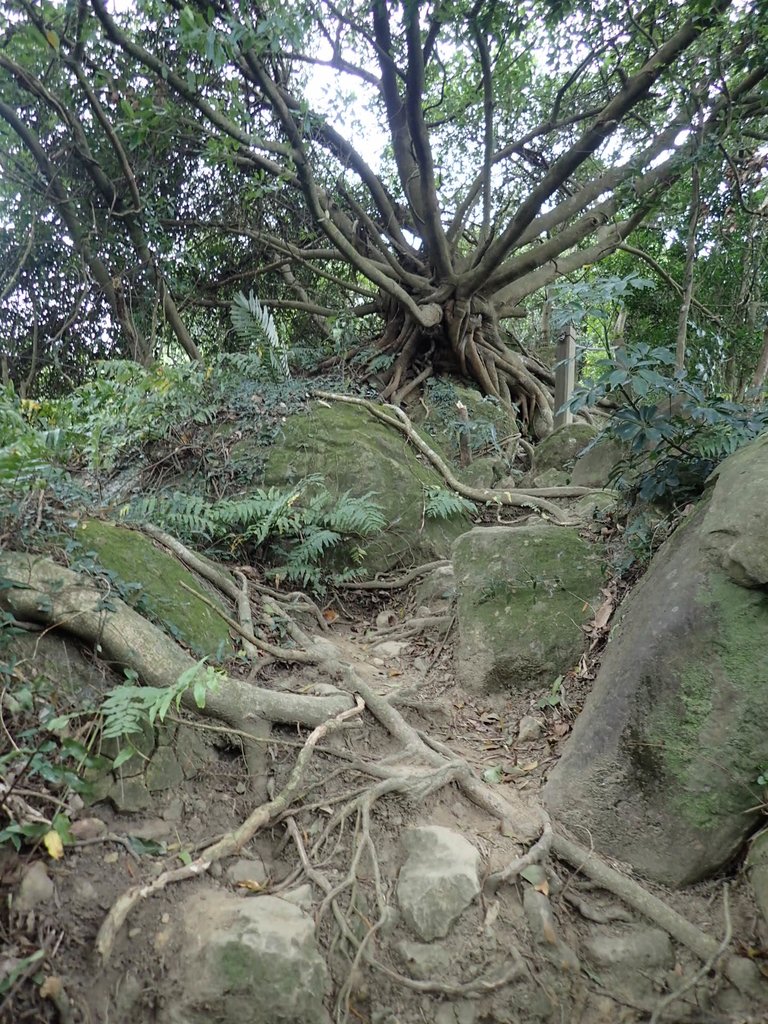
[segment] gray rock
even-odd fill
[[[541,720],[532,716],[526,715],[520,719],[518,729],[518,741],[522,743],[529,742],[540,738],[543,731],[543,724]]]
[[[593,963],[603,966],[623,965],[640,968],[669,966],[673,961],[673,951],[671,942],[667,933],[659,929],[642,927],[618,931],[614,929],[595,932],[583,942],[583,949],[586,955]]]
[[[433,613],[440,614],[453,600],[456,594],[455,577],[453,566],[449,564],[438,568],[423,577],[421,581],[413,590],[414,600],[417,605],[425,605],[430,607]]]
[[[752,891],[763,918],[764,924],[768,926],[768,831],[763,830],[755,837],[751,844],[746,862],[747,874]]]
[[[34,861],[25,872],[20,883],[18,894],[14,902],[14,908],[20,912],[26,912],[48,903],[54,898],[54,884],[50,877],[43,861]]]
[[[575,486],[593,487],[602,488],[608,485],[613,471],[617,464],[626,457],[626,451],[616,442],[609,440],[601,440],[576,460],[571,475],[571,483]]]
[[[479,874],[480,856],[475,847],[461,835],[448,829],[436,825],[409,829],[403,836],[402,841],[408,856],[400,872],[397,885],[397,898],[405,922],[422,939],[427,942],[447,935],[452,925],[480,892]]]
[[[444,976],[450,971],[455,958],[455,953],[451,949],[430,943],[422,943],[404,940],[396,944],[395,950],[405,966],[407,972],[412,978],[423,980]]]
[[[386,659],[399,658],[409,645],[408,642],[389,640],[391,641],[384,641],[375,645],[372,649],[373,653],[377,656]]]
[[[266,882],[268,875],[261,858],[247,859],[249,858],[243,858],[235,861],[228,866],[225,873],[228,881],[233,884],[237,884],[243,882],[254,882],[260,884]]]
[[[424,486],[443,486],[444,482],[434,469],[419,460],[398,431],[377,421],[363,409],[335,402],[331,407],[314,405],[308,413],[289,416],[280,443],[270,446],[265,472],[266,485],[290,486],[312,473],[321,475],[336,497],[348,491],[357,497],[370,492],[382,508],[388,526],[364,542],[364,565],[371,572],[384,571],[410,561],[416,564],[447,556],[452,541],[469,526],[468,516],[460,513],[447,519],[422,519]],[[342,559],[351,557],[349,550],[336,552]],[[252,448],[252,441],[248,439],[239,443]]]
[[[561,471],[570,466],[581,451],[597,435],[597,428],[585,423],[574,423],[562,427],[552,433],[536,446],[534,461],[534,472],[537,476],[550,469]]]
[[[182,725],[178,730],[173,745],[176,758],[186,780],[198,774],[213,758],[212,752],[205,742],[199,730],[193,727]]]
[[[176,1024],[232,1024],[246,1021],[250,1024],[329,1024],[330,1019],[323,1005],[329,986],[327,968],[317,949],[312,919],[295,906],[277,897],[262,896],[244,900],[233,895],[203,892],[189,898],[183,918],[183,950],[180,957],[182,990],[168,993],[166,1021]]]
[[[519,528],[493,527],[473,529],[459,538],[453,550],[457,592],[458,641],[456,647],[456,665],[460,683],[472,693],[499,692],[551,685],[556,676],[575,666],[585,645],[581,627],[597,607],[602,580],[601,546],[587,541],[570,528],[539,524]]]
[[[724,462],[709,500],[704,499],[689,520],[661,547],[642,581],[623,605],[621,623],[614,630],[593,689],[543,793],[554,818],[589,831],[597,851],[632,864],[637,871],[668,885],[682,886],[715,872],[737,852],[760,818],[752,792],[757,766],[768,764],[768,704],[765,699],[765,653],[768,648],[768,608],[764,592],[754,587],[764,575],[762,560],[768,547],[768,438],[761,438]]]
[[[127,813],[135,813],[143,811],[151,806],[152,800],[143,778],[137,776],[132,778],[119,778],[111,786],[107,795],[117,811]]]
[[[169,747],[160,747],[155,752],[146,768],[145,778],[147,787],[150,792],[158,792],[177,787],[184,779],[184,774],[174,751]]]

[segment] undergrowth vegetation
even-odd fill
[[[634,499],[675,505],[689,500],[701,492],[707,479],[718,463],[768,428],[768,405],[757,396],[751,401],[737,401],[709,392],[703,383],[675,371],[675,353],[669,348],[637,344],[629,348],[621,348],[592,362],[592,379],[576,391],[569,405],[574,412],[607,399],[613,406],[608,425],[593,444],[605,438],[620,442],[626,454],[614,468],[611,484]]]

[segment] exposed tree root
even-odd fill
[[[363,407],[376,418],[402,433],[428,460],[453,490],[470,500],[503,506],[531,508],[542,514],[546,514],[561,525],[572,525],[567,516],[547,498],[574,498],[596,493],[595,488],[573,487],[562,487],[504,490],[471,487],[458,479],[445,462],[420,436],[405,413],[394,405],[380,406],[365,399],[340,394],[318,391],[315,396],[326,401],[336,401]]]
[[[297,795],[311,756],[320,739],[331,733],[352,716],[360,714],[363,709],[362,701],[358,701],[356,706],[340,713],[333,719],[315,728],[306,741],[284,789],[271,801],[260,806],[235,830],[204,850],[202,854],[191,863],[164,873],[150,883],[133,887],[120,896],[108,913],[97,934],[95,948],[103,964],[109,959],[117,936],[130,911],[142,900],[175,882],[198,876],[208,871],[212,863],[239,852],[259,830],[265,827],[278,815],[284,812]]]
[[[412,800],[422,800],[444,786],[455,783],[468,798],[501,822],[504,834],[533,847],[487,879],[491,889],[516,878],[531,864],[544,862],[551,855],[565,861],[669,933],[711,967],[725,954],[730,935],[718,943],[631,879],[618,873],[593,853],[555,833],[540,809],[527,806],[515,792],[505,794],[479,781],[468,763],[439,741],[409,725],[387,697],[376,693],[328,639],[313,640],[300,631],[309,646],[301,652],[347,692],[320,697],[268,691],[226,676],[219,692],[210,693],[204,711],[239,730],[259,745],[253,730],[254,722],[300,723],[314,727],[280,795],[258,806],[244,823],[203,850],[192,864],[166,872],[151,883],[131,888],[114,904],[98,935],[97,952],[106,961],[122,924],[135,904],[167,885],[205,872],[213,861],[238,852],[260,828],[284,819],[288,808],[297,800],[309,760],[323,736],[339,729],[366,707],[400,747],[392,758],[367,758],[328,748],[324,753],[342,759],[341,772],[375,779],[346,796],[308,852],[303,847],[297,827],[288,818],[288,827],[305,871],[326,893],[318,914],[329,911],[348,952],[349,976],[340,990],[336,1020],[345,1021],[351,1012],[352,978],[360,962],[415,990],[453,996],[478,995],[513,981],[527,973],[519,953],[512,951],[512,967],[502,975],[481,977],[463,984],[412,980],[378,962],[372,952],[372,940],[386,919],[387,905],[370,828],[372,807],[386,794],[398,793]],[[23,553],[0,553],[0,572],[11,585],[0,591],[0,606],[23,620],[43,623],[49,628],[61,628],[97,646],[115,663],[134,668],[145,682],[158,686],[169,685],[196,662],[158,629],[111,595],[108,605],[97,586],[46,558]],[[764,988],[757,967],[749,961],[734,955],[724,960],[724,973],[740,990],[753,994]],[[351,858],[345,876],[334,886],[323,876],[322,863],[335,858],[350,821],[354,821]],[[365,874],[373,883],[377,913],[374,922],[357,895],[365,857]],[[299,816],[314,805],[304,803],[291,813]],[[361,916],[369,926],[361,939],[359,928]],[[656,1020],[672,999],[658,1005]],[[191,697],[184,704],[199,714]],[[241,590],[230,580],[235,597]]]
[[[393,590],[405,588],[416,579],[437,569],[452,565],[450,559],[442,559],[420,565],[393,580],[387,579],[377,579],[366,581],[340,583],[339,589],[356,590]]]
[[[704,961],[720,956],[719,943],[683,917],[632,879],[617,872],[593,852],[555,833],[552,844],[552,851],[556,857],[565,861],[577,870],[586,874],[603,888],[613,893],[635,910],[651,920]],[[760,992],[764,995],[764,982],[756,965],[743,957],[732,956],[726,960],[724,968],[725,974],[736,987],[745,992]]]

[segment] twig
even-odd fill
[[[486,881],[486,886],[492,894],[504,882],[516,879],[526,868],[534,864],[541,863],[548,855],[552,845],[553,833],[551,822],[547,815],[543,820],[542,834],[534,845],[526,854],[517,858],[501,870],[489,875]]]

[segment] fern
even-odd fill
[[[427,518],[436,519],[446,519],[456,515],[472,514],[476,511],[474,503],[442,487],[436,486],[424,486],[424,513]]]
[[[275,487],[257,490],[241,498],[210,501],[201,497],[176,493],[140,499],[125,508],[122,514],[135,520],[152,520],[181,538],[193,541],[203,539],[212,544],[225,546],[231,554],[261,555],[277,563],[271,574],[318,590],[336,579],[332,570],[323,564],[331,553],[344,544],[351,544],[353,550],[344,554],[359,562],[365,555],[360,543],[384,530],[388,523],[371,493],[355,498],[347,492],[334,500],[315,475],[295,487],[283,490]]]
[[[130,683],[114,687],[105,698],[100,709],[102,717],[102,734],[105,739],[122,739],[141,733],[145,724],[154,725],[156,720],[163,722],[169,710],[174,706],[178,709],[185,693],[192,687],[197,707],[204,708],[207,693],[216,689],[220,681],[221,674],[206,664],[204,658],[180,675],[172,686],[166,687],[137,686]],[[134,672],[128,678],[136,678]]]
[[[266,357],[275,380],[281,381],[290,378],[287,346],[280,340],[272,313],[261,304],[258,298],[251,292],[246,297],[241,291],[233,299],[230,311],[231,322],[239,339],[246,344],[257,351],[262,360]]]

